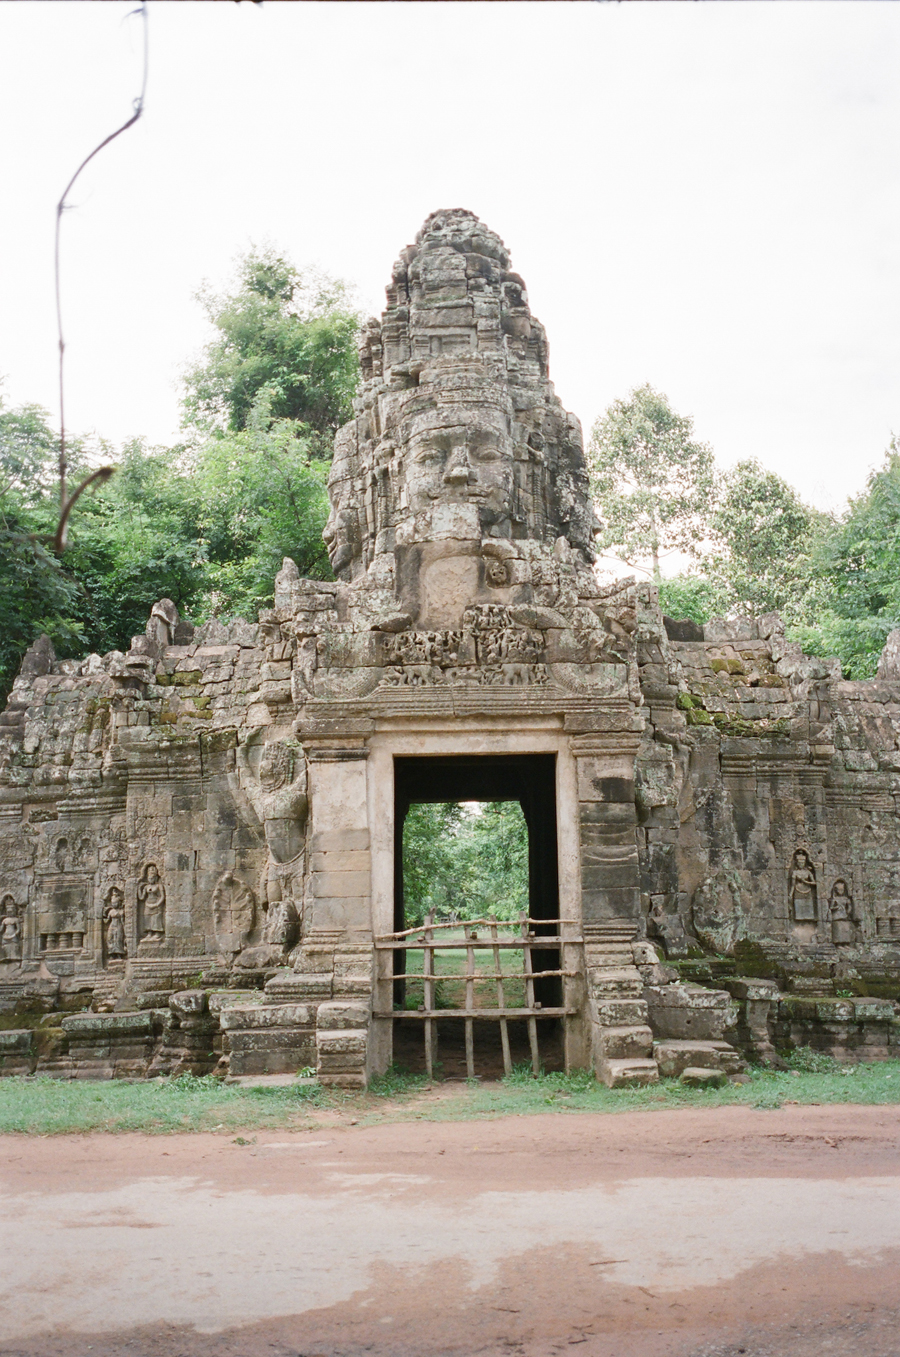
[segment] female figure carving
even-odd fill
[[[144,928],[143,938],[150,940],[162,940],[165,935],[165,908],[166,894],[164,885],[159,875],[158,869],[154,863],[147,863],[137,889],[137,901],[141,908]]]
[[[795,921],[804,923],[809,922],[815,923],[818,919],[817,900],[817,887],[815,869],[806,850],[798,848],[793,855],[792,866],[789,879],[789,897]]]
[[[106,946],[107,956],[111,959],[122,959],[127,955],[125,932],[124,894],[120,888],[113,886],[108,891],[102,919],[106,926]]]

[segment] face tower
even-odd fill
[[[523,279],[512,271],[503,241],[466,210],[434,212],[395,264],[383,316],[364,327],[361,348],[363,381],[354,419],[339,431],[329,486],[332,508],[325,534],[332,565],[339,580],[392,589],[413,619],[431,625],[441,611],[452,622],[453,603],[524,601],[527,570],[511,564],[563,544],[586,567],[592,560],[593,519],[579,421],[563,409],[548,375],[548,350],[544,327],[531,315]]]

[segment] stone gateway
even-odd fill
[[[128,652],[58,662],[46,637],[28,651],[0,726],[0,1003],[9,1013],[59,1012],[60,1020],[0,1034],[0,1070],[104,1077],[215,1069],[235,1074],[316,1068],[322,1081],[357,1087],[390,1064],[395,1033],[418,1024],[431,1070],[439,1025],[460,1018],[471,1072],[475,1027],[497,1029],[508,1068],[511,1026],[521,1021],[536,1065],[551,1027],[566,1067],[591,1067],[610,1085],[652,1081],[661,1074],[714,1079],[798,1043],[868,1060],[900,1052],[900,675],[889,643],[879,680],[843,682],[836,662],[809,658],[786,639],[778,616],[688,626],[663,618],[653,588],[628,580],[602,585],[593,567],[593,516],[579,420],[564,410],[549,379],[547,340],[501,240],[466,210],[434,212],[394,266],[383,316],[364,327],[356,415],[336,436],[326,537],[335,582],[305,580],[287,558],[275,582],[275,607],[251,622],[188,624],[162,599]],[[438,1008],[433,977],[441,928],[406,929],[402,896],[402,823],[411,803],[455,799],[520,800],[530,835],[529,915],[512,927],[491,921],[464,929],[466,1002]],[[487,1009],[472,1000],[475,954],[496,966],[497,1002]],[[423,1005],[405,1006],[405,956],[424,954]],[[524,958],[524,990],[514,1000],[499,962],[504,948]]]

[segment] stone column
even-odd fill
[[[307,958],[321,976],[323,966],[331,970],[330,996],[318,1005],[316,1038],[318,1075],[322,1083],[351,1087],[365,1086],[368,1077],[373,983],[371,872],[365,745],[353,743],[339,748],[307,746],[310,809],[309,838],[309,870],[305,906],[304,943],[297,961],[299,969]]]
[[[636,834],[637,827],[634,794],[634,762],[639,740],[636,731],[582,734],[571,739],[570,749],[577,762],[582,914],[585,932],[630,930],[633,937],[638,931],[640,922],[640,884]]]

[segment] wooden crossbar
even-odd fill
[[[575,1015],[577,1010],[571,1007],[545,1007],[536,1006],[532,1008],[475,1008],[471,1010],[461,1009],[433,1009],[374,1011],[373,1017],[380,1019],[406,1020],[413,1019],[463,1019],[468,1022],[479,1020],[503,1020],[555,1018]]]
[[[423,1005],[415,1010],[375,1010],[375,1019],[423,1020],[426,1075],[432,1080],[438,1052],[438,1020],[461,1017],[465,1024],[464,1034],[467,1078],[474,1078],[474,1022],[499,1021],[505,1075],[512,1071],[508,1021],[526,1020],[534,1077],[541,1073],[537,1026],[538,1018],[566,1018],[577,1011],[567,1006],[542,1007],[535,999],[535,981],[552,977],[573,978],[581,972],[563,967],[534,970],[532,953],[583,945],[582,936],[563,937],[558,933],[543,936],[533,931],[533,926],[559,926],[565,921],[532,919],[523,914],[514,924],[491,918],[439,924],[429,914],[423,926],[376,937],[373,944],[378,951],[423,951]],[[516,979],[516,973],[502,969],[501,950],[521,951],[526,1003],[515,1008],[507,1005],[504,985]],[[458,1008],[436,1008],[436,987],[439,981],[465,984],[465,1006]],[[436,953],[440,951],[466,951],[466,969],[462,974],[441,976],[436,972]],[[495,982],[496,1008],[475,1008],[475,981]],[[491,952],[494,970],[476,971],[475,954],[478,950]],[[463,938],[445,939],[434,936],[441,930],[462,928]],[[500,930],[517,930],[517,935],[500,937]],[[487,937],[479,936],[478,929],[487,930]]]
[[[380,937],[374,940],[375,949],[384,951],[423,950],[426,946],[430,951],[443,950],[463,950],[470,946],[476,949],[490,950],[496,947],[508,949],[522,950],[524,944],[535,949],[581,944],[583,939],[579,937],[572,938],[555,935],[541,936],[529,935],[526,940],[520,939],[484,939],[474,938],[469,941],[461,940],[443,942],[433,941],[416,941],[395,943]]]

